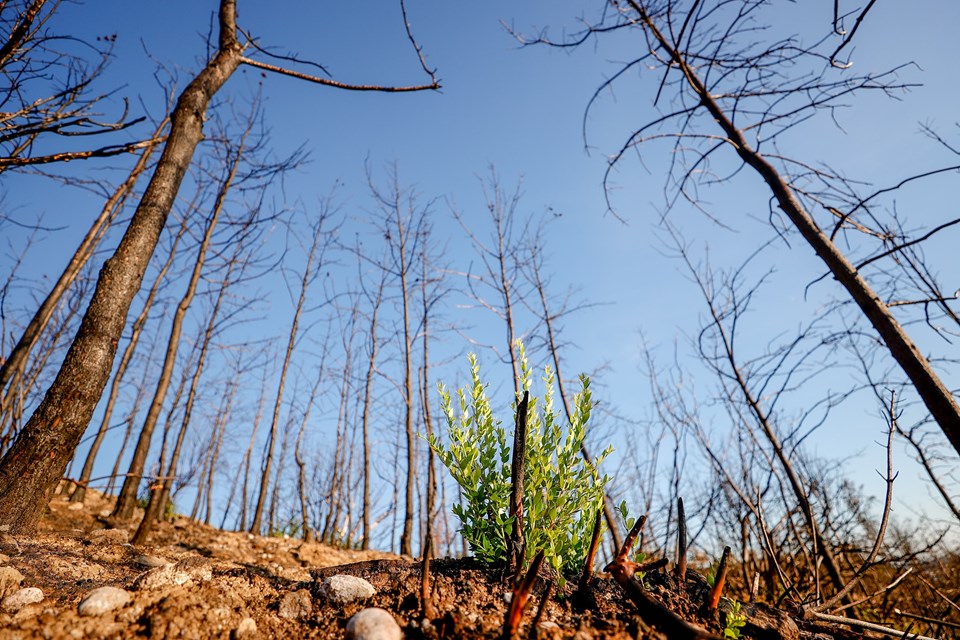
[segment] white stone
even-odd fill
[[[143,554],[145,555],[139,555],[135,558],[134,562],[139,565],[151,568],[161,567],[170,564],[169,561],[159,557]]]
[[[43,593],[41,589],[34,587],[29,587],[18,590],[14,593],[3,598],[0,602],[0,608],[9,613],[15,613],[25,606],[29,604],[37,603],[43,601]]]
[[[120,588],[109,586],[105,586],[90,591],[81,601],[78,606],[78,614],[85,616],[89,616],[100,615],[126,605],[131,599],[131,594],[125,590]]]
[[[346,627],[346,636],[348,640],[401,640],[403,636],[401,629],[391,614],[383,609],[377,608],[367,608],[360,611],[351,618]]]
[[[374,587],[365,579],[353,576],[340,574],[329,577],[321,584],[319,592],[327,599],[337,604],[345,604],[370,598],[377,593]]]

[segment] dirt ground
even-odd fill
[[[432,599],[436,617],[423,625],[420,600],[420,562],[380,552],[335,549],[321,544],[217,530],[182,517],[160,526],[147,546],[135,547],[127,543],[137,523],[110,528],[104,522],[112,501],[90,491],[86,504],[79,507],[58,496],[51,504],[38,535],[30,537],[0,534],[0,591],[15,592],[18,585],[3,584],[9,566],[24,576],[19,588],[38,587],[44,599],[14,611],[0,611],[0,639],[213,638],[343,638],[348,620],[363,607],[380,607],[391,612],[407,638],[500,638],[509,591],[500,572],[468,560],[440,559],[432,562]],[[602,574],[597,576],[586,600],[572,597],[572,585],[549,599],[536,634],[539,638],[614,639],[667,637],[644,624],[633,605],[613,580]],[[717,622],[698,617],[697,580],[688,581],[687,595],[680,596],[664,574],[648,575],[649,591],[683,617],[719,635],[723,633]],[[365,577],[378,592],[361,603],[335,604],[323,596],[320,584],[335,573]],[[799,630],[781,613],[771,629],[747,627],[741,637],[825,640],[862,636],[838,629],[824,636],[824,629]],[[95,615],[80,615],[78,605],[93,589],[109,585],[129,591],[130,600],[116,609]],[[532,619],[544,594],[543,580],[534,590],[518,638],[532,637]],[[163,581],[147,576],[152,566],[165,563],[170,580]]]

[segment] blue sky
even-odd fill
[[[479,180],[492,164],[508,186],[523,178],[523,210],[561,212],[550,226],[548,250],[559,290],[571,285],[598,306],[567,322],[569,373],[611,364],[597,381],[603,398],[634,420],[649,417],[646,381],[641,372],[640,334],[668,361],[674,340],[693,333],[704,307],[678,262],[666,257],[658,219],[663,207],[664,167],[669,159],[662,147],[645,149],[642,163],[629,157],[616,173],[613,200],[626,225],[607,212],[601,182],[607,159],[636,125],[654,114],[649,99],[656,76],[642,71],[604,94],[586,119],[588,151],[582,133],[585,106],[599,83],[635,55],[642,41],[638,34],[619,35],[571,50],[520,46],[500,22],[530,34],[547,27],[554,38],[579,28],[578,17],[593,18],[602,8],[599,2],[408,1],[411,27],[444,85],[441,92],[395,95],[344,92],[273,75],[264,78],[267,118],[278,155],[306,144],[312,162],[286,181],[286,196],[309,204],[341,179],[343,205],[361,213],[368,206],[363,165],[368,161],[376,171],[396,160],[403,181],[437,202],[440,212],[453,200],[468,216],[483,212]],[[960,4],[942,0],[910,4],[881,2],[871,11],[852,54],[857,69],[881,69],[910,60],[917,64],[902,71],[905,80],[924,84],[893,101],[875,94],[856,99],[836,116],[841,129],[824,114],[781,140],[784,154],[840,167],[847,175],[883,186],[913,172],[951,163],[950,156],[918,134],[919,123],[930,123],[956,139],[956,61],[960,47],[953,30],[960,21]],[[239,22],[265,46],[323,64],[338,81],[361,83],[418,84],[425,80],[403,31],[398,3],[386,0],[365,3],[239,0]],[[103,87],[122,86],[117,95],[140,96],[155,116],[160,113],[162,94],[152,78],[157,61],[177,72],[181,87],[204,60],[204,37],[212,23],[214,1],[178,0],[163,3],[122,0],[95,0],[63,7],[62,23],[81,37],[117,34],[115,54]],[[711,262],[719,267],[735,266],[750,247],[771,238],[765,220],[769,196],[752,175],[741,175],[731,184],[709,190],[704,196],[732,229],[722,229],[691,209],[680,207],[670,215],[700,256],[709,242]],[[750,320],[756,323],[756,348],[809,320],[832,290],[822,282],[805,302],[802,287],[823,272],[811,251],[794,239],[791,249],[779,244],[770,260],[779,273]],[[51,253],[72,245],[100,200],[74,191],[41,192],[36,177],[5,177],[5,204],[25,217],[44,210],[48,223],[67,227],[44,242]],[[853,471],[871,492],[881,490],[872,470],[882,465],[876,406],[866,401],[837,413],[837,419],[860,425],[830,425],[809,444],[824,455],[865,454]],[[919,227],[950,217],[954,176],[922,183],[897,197],[905,215]],[[802,32],[829,23],[832,2],[779,3],[771,17],[776,29]],[[898,481],[898,497],[906,505],[925,501],[926,491],[903,453],[899,460],[907,470]],[[932,249],[943,275],[960,287],[960,274],[948,254],[958,239],[955,231]],[[259,70],[248,68],[232,78],[222,98],[241,99],[262,78]],[[36,257],[28,266],[37,274],[50,266]],[[456,224],[446,220],[437,227],[456,238]],[[931,343],[939,353],[956,349]],[[452,354],[465,347],[449,344]]]

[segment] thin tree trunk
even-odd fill
[[[432,421],[430,407],[429,352],[429,310],[430,306],[427,289],[428,277],[428,265],[426,244],[425,240],[421,247],[421,272],[422,332],[422,385],[421,390],[423,423],[427,441],[432,439]],[[436,554],[436,548],[433,525],[436,497],[436,484],[434,460],[434,453],[431,447],[427,447],[427,482],[424,541],[421,553],[427,563],[429,557]],[[430,594],[424,593],[424,598]]]
[[[346,433],[349,420],[349,401],[353,356],[353,342],[356,332],[356,319],[357,309],[356,304],[351,312],[349,330],[343,332],[343,345],[345,357],[341,378],[340,401],[338,408],[338,417],[336,427],[336,437],[328,499],[329,509],[325,520],[322,539],[333,545],[336,541],[335,533],[340,516],[340,505],[345,473],[344,457]]]
[[[264,366],[264,374],[262,380],[256,415],[255,416],[250,438],[244,457],[243,464],[244,471],[241,495],[241,506],[237,524],[236,530],[243,531],[247,530],[246,523],[248,500],[248,487],[253,448],[255,443],[257,432],[263,416],[263,411],[266,398],[266,392],[268,375],[266,366]]]
[[[315,539],[314,532],[310,525],[307,496],[306,479],[306,465],[302,451],[303,439],[312,409],[322,381],[325,375],[325,362],[327,351],[327,342],[325,342],[323,353],[314,384],[307,402],[301,422],[294,452],[296,462],[298,469],[298,490],[300,503],[303,534],[303,541],[310,542]]]
[[[155,339],[143,370],[143,375],[140,381],[136,386],[136,395],[124,421],[126,425],[124,436],[111,472],[105,493],[112,496],[116,486],[116,482],[119,477],[119,470],[127,445],[132,434],[139,407],[146,395],[148,380],[151,376],[151,370],[149,365],[153,359],[153,355],[156,349],[156,339]]]
[[[404,351],[403,350],[404,366],[403,393],[405,406],[404,423],[407,451],[407,471],[405,489],[405,506],[400,545],[400,555],[412,555],[412,530],[414,517],[415,447],[416,442],[413,425],[413,383],[412,358],[413,340],[410,327],[410,295],[407,278],[408,264],[407,231],[404,227],[399,199],[399,191],[397,191],[397,200],[395,208],[399,272],[402,299]]]
[[[268,510],[267,527],[268,534],[273,534],[282,530],[276,526],[277,521],[276,518],[279,507],[280,491],[282,483],[281,480],[285,467],[286,456],[289,448],[289,443],[292,420],[288,417],[283,429],[280,452],[274,478],[270,499],[270,505]],[[282,531],[286,532],[286,526]]]
[[[209,247],[219,218],[223,210],[226,196],[236,176],[244,148],[241,141],[228,173],[218,192],[213,211],[207,220],[203,236],[186,290],[177,307],[172,320],[165,356],[160,376],[137,443],[130,466],[112,515],[122,519],[128,519],[132,517],[138,489],[155,427],[161,413],[173,373],[181,337],[183,323],[187,312],[194,298],[206,260]]]
[[[212,456],[206,481],[206,511],[204,519],[205,524],[210,525],[213,506],[212,502],[214,477],[226,427],[231,415],[232,405],[239,384],[235,380],[230,386],[230,390],[226,406],[218,417],[217,426],[215,431],[216,437],[212,449]]]
[[[278,383],[272,415],[270,429],[258,496],[250,528],[250,533],[261,534],[263,512],[265,508],[276,441],[286,379],[292,357],[297,341],[300,318],[305,305],[309,287],[315,276],[314,262],[322,248],[321,241],[326,242],[323,226],[328,213],[324,212],[314,226],[312,239],[300,285],[300,290],[292,321]]]
[[[117,397],[118,397],[122,381],[137,346],[148,316],[161,285],[174,259],[178,245],[187,229],[187,218],[185,217],[179,231],[174,238],[170,251],[151,288],[141,311],[133,324],[130,338],[122,356],[113,379],[100,427],[87,455],[79,480],[79,484],[71,497],[71,502],[84,502],[85,493],[100,447],[108,429]]]
[[[170,133],[151,181],[116,251],[103,267],[92,299],[58,375],[11,449],[0,460],[0,525],[7,525],[12,533],[27,533],[34,530],[54,488],[75,451],[109,378],[118,342],[123,330],[130,304],[139,289],[148,263],[154,251],[196,147],[202,137],[203,118],[211,99],[241,63],[242,48],[236,38],[235,0],[221,0],[219,14],[219,45],[216,55],[182,93],[171,115]]]
[[[208,218],[195,265],[185,294],[178,305],[174,318],[162,374],[150,411],[156,414],[150,429],[152,433],[173,372],[175,355],[179,344],[183,319],[193,299],[206,260],[206,256],[218,220],[225,206],[226,198],[235,179],[246,147],[246,141],[254,122],[252,117],[237,147],[230,166],[218,190],[212,213]],[[170,499],[170,489],[177,471],[177,465],[183,440],[189,425],[207,355],[216,332],[220,311],[244,245],[238,241],[234,254],[229,261],[223,281],[219,289],[200,342],[200,348],[196,367],[192,376],[176,445],[159,494],[151,491],[150,500],[160,499],[160,506],[149,505],[148,512],[153,508],[154,514],[163,512],[164,507]],[[146,516],[135,535],[141,542],[145,541],[152,525]],[[122,516],[119,498],[113,514]],[[149,413],[141,435],[142,442],[150,419]],[[132,462],[130,474],[142,473],[142,463],[139,471],[135,471]],[[128,474],[124,487],[134,478]],[[133,487],[134,493],[139,482],[138,476]],[[253,223],[252,218],[247,221],[248,225]],[[149,434],[146,439],[149,449]]]
[[[371,503],[370,498],[370,452],[369,433],[370,411],[373,378],[376,368],[376,361],[378,349],[377,332],[378,326],[377,319],[386,279],[382,275],[372,307],[369,334],[369,341],[370,349],[364,387],[362,418],[363,496],[362,514],[363,532],[361,543],[361,550],[369,549],[371,531],[370,522]]]

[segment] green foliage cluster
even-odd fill
[[[596,460],[593,466],[586,464],[580,453],[592,407],[589,378],[580,376],[580,391],[575,395],[572,421],[565,430],[553,405],[554,373],[546,366],[543,378],[545,389],[542,401],[531,394],[528,402],[523,507],[524,511],[525,565],[542,549],[546,560],[561,575],[579,570],[588,549],[595,517],[602,504],[603,492],[609,478],[598,474],[596,467],[612,450],[609,446]],[[449,446],[434,435],[427,442],[461,487],[462,501],[452,508],[461,523],[461,531],[475,557],[484,562],[499,563],[506,561],[506,537],[514,525],[509,510],[511,486],[511,441],[500,420],[494,417],[475,354],[470,354],[471,385],[457,391],[459,412],[455,411],[453,398],[444,385],[438,385],[448,429]],[[520,343],[521,381],[523,390],[530,391],[531,373],[525,353]],[[518,404],[514,402],[514,424]]]
[[[725,626],[723,634],[723,638],[729,638],[733,640],[740,638],[741,630],[746,624],[746,615],[742,610],[742,606],[739,601],[733,600],[730,603],[730,608],[726,611],[725,620]]]

